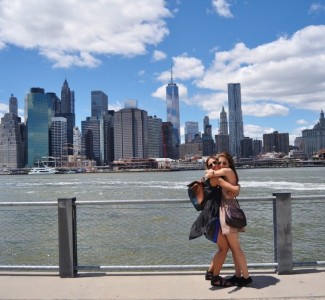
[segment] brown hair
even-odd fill
[[[225,152],[220,152],[222,153],[217,154],[217,158],[223,157],[227,160],[229,164],[229,168],[233,170],[235,174],[237,182],[237,185],[239,180],[238,176],[237,171],[236,172],[234,161],[232,157],[229,153]]]

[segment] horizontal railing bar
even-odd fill
[[[0,202],[0,206],[56,206],[58,205],[57,201],[54,201],[34,202],[30,201],[32,202]]]
[[[40,270],[38,271],[45,270],[57,271],[59,270],[59,266],[42,266],[24,265],[0,265],[0,270],[32,270],[30,271],[36,270]]]
[[[113,205],[136,204],[168,204],[173,203],[173,204],[177,203],[178,204],[189,203],[189,199],[160,199],[156,200],[148,199],[129,199],[127,200],[110,200],[76,201],[76,206],[99,205]],[[40,202],[42,201],[34,202],[0,202],[0,206],[57,206],[57,201],[48,201]],[[242,202],[259,201],[257,202],[267,201],[271,201],[275,200],[275,197],[237,197],[238,200]],[[291,199],[295,201],[314,200],[321,200],[325,199],[325,196],[317,196],[313,195],[311,196],[291,196]]]
[[[77,266],[77,270],[80,271],[86,271],[95,270],[118,271],[125,271],[148,270],[205,270],[210,266],[206,265],[143,265],[139,266]],[[276,267],[278,263],[251,263],[247,266],[253,268],[263,268]],[[223,268],[234,268],[234,264],[225,264],[224,263]]]
[[[97,270],[116,271],[126,271],[149,270],[205,270],[210,266],[206,265],[151,265],[129,266],[107,266],[77,266],[76,269],[80,271],[93,271]],[[14,271],[25,270],[34,271],[58,271],[60,266],[44,266],[22,265],[0,265],[0,270],[9,270]],[[311,261],[307,262],[295,262],[293,263],[295,267],[314,266],[321,266],[325,265],[325,261]],[[264,268],[277,267],[278,263],[248,263],[248,268]],[[222,268],[234,268],[234,264],[224,264]]]

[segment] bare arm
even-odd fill
[[[240,185],[233,185],[228,182],[222,178],[218,178],[219,186],[220,186],[225,190],[227,191],[227,194],[231,193],[231,195],[237,197],[239,195],[240,191]]]

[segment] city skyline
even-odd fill
[[[227,101],[227,84],[239,82],[241,86],[244,135],[248,137],[262,139],[263,134],[276,131],[289,133],[291,145],[296,136],[301,136],[302,129],[311,128],[317,123],[321,109],[325,108],[324,71],[325,33],[325,1],[297,1],[294,6],[288,1],[228,1],[224,0],[154,1],[147,0],[112,3],[108,0],[103,3],[95,1],[84,5],[61,0],[43,2],[12,0],[8,10],[5,2],[1,2],[0,17],[0,118],[9,110],[9,99],[12,93],[18,100],[19,116],[24,117],[24,99],[32,87],[44,88],[45,92],[53,92],[59,96],[65,78],[74,92],[76,124],[81,129],[81,122],[91,115],[91,91],[102,90],[108,97],[109,109],[117,111],[123,107],[124,99],[136,99],[141,109],[166,121],[166,99],[165,90],[170,78],[170,66],[172,62],[174,81],[179,88],[181,140],[184,144],[184,122],[197,122],[202,133],[204,116],[209,116],[213,137],[217,132],[220,113],[224,105],[229,117]],[[53,21],[53,12],[59,17]],[[31,16],[28,20],[23,15]],[[63,6],[66,13],[62,14]]]

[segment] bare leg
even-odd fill
[[[239,238],[238,237],[238,233],[234,233],[226,236],[229,246],[230,247],[233,254],[234,260],[236,267],[236,276],[238,271],[240,270],[244,278],[248,278],[250,276],[249,275],[246,258],[245,255],[240,246]]]
[[[218,245],[218,250],[214,257],[212,262],[213,266],[213,275],[219,275],[222,267],[227,256],[228,250],[229,250],[229,246],[226,237],[221,232],[221,230],[219,230],[217,243]]]

